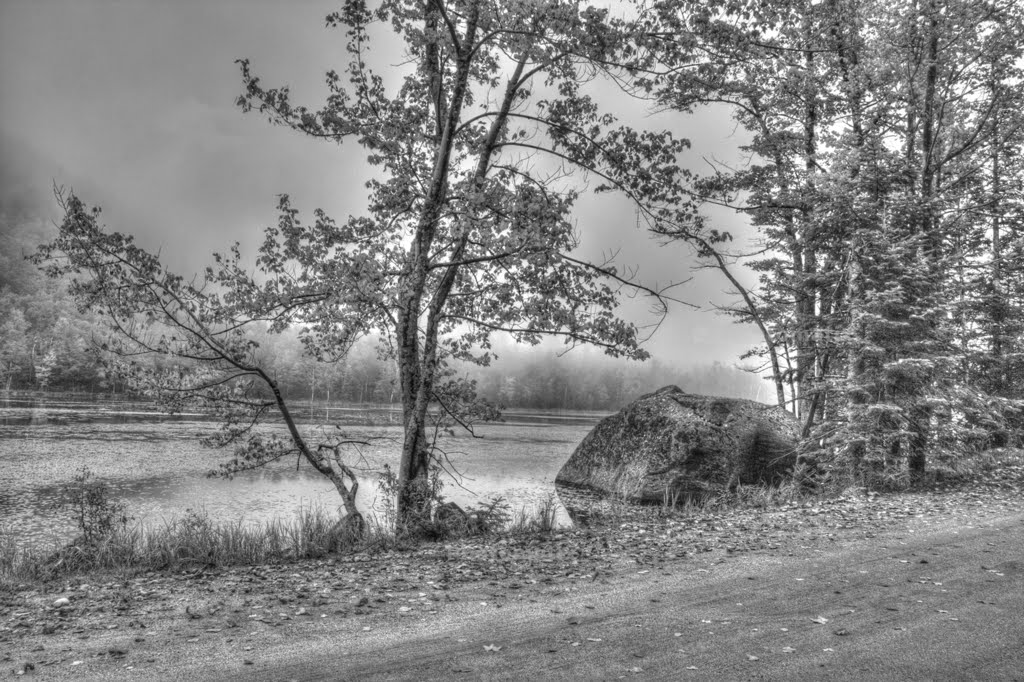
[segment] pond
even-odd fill
[[[217,521],[261,522],[274,517],[290,518],[302,507],[338,508],[341,501],[332,485],[304,462],[278,462],[263,469],[234,476],[232,480],[205,476],[231,453],[203,446],[200,438],[218,425],[201,414],[165,415],[143,403],[47,396],[0,398],[0,524],[24,544],[71,539],[75,529],[66,514],[54,509],[64,489],[83,465],[109,485],[115,497],[128,505],[129,514],[138,521],[159,523],[190,510],[204,510]],[[514,411],[505,415],[505,422],[480,426],[476,438],[464,433],[444,437],[441,443],[455,476],[445,476],[444,497],[469,508],[496,495],[504,496],[514,510],[533,508],[553,493],[556,472],[603,414]],[[385,463],[397,468],[401,437],[400,415],[392,410],[320,405],[304,416],[303,430],[341,426],[347,435],[373,443],[351,453],[348,460],[360,473],[359,503],[362,509],[384,511],[377,475]],[[263,428],[284,432],[283,424],[271,424]]]

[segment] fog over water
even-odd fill
[[[74,188],[90,204],[101,204],[108,228],[137,235],[142,246],[159,251],[168,263],[185,272],[202,269],[212,251],[225,251],[236,239],[249,254],[259,243],[260,228],[275,221],[276,194],[287,193],[305,214],[320,206],[339,219],[359,211],[365,201],[364,183],[369,172],[359,147],[328,145],[270,125],[258,115],[244,115],[233,103],[242,86],[235,60],[248,57],[266,84],[290,84],[294,101],[318,105],[324,96],[323,73],[330,68],[341,69],[345,59],[343,34],[324,28],[324,16],[337,8],[332,2],[272,3],[229,0],[207,3],[112,2],[107,0],[5,0],[0,9],[0,133],[4,136],[1,177],[6,187],[16,177],[46,198],[51,179]],[[686,366],[718,360],[729,364],[758,339],[755,332],[713,312],[713,303],[725,303],[727,284],[717,272],[693,273],[690,249],[680,245],[660,246],[638,227],[630,206],[608,198],[583,196],[578,214],[584,254],[593,257],[616,252],[621,266],[637,266],[644,282],[662,285],[694,277],[694,281],[674,293],[702,309],[675,305],[648,348],[665,362]],[[686,165],[707,169],[705,158],[739,160],[734,124],[720,112],[704,111],[690,117],[648,114],[643,104],[618,95],[611,99],[635,126],[670,127],[694,143]],[[646,301],[626,302],[621,312],[641,325],[653,322]],[[743,235],[743,219],[723,211],[712,226]],[[401,52],[396,47],[387,58],[398,64]]]

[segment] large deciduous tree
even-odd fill
[[[344,74],[328,73],[329,98],[316,110],[293,104],[287,88],[265,88],[245,60],[241,62],[246,88],[238,103],[246,110],[259,110],[274,122],[335,143],[349,139],[361,145],[380,174],[368,182],[368,213],[339,224],[319,212],[314,225],[301,225],[296,212],[284,201],[279,232],[303,267],[302,290],[330,288],[345,316],[314,327],[315,349],[324,353],[336,343],[335,335],[387,329],[398,364],[405,432],[399,474],[399,513],[406,518],[429,513],[428,476],[432,446],[426,429],[432,403],[456,418],[473,402],[472,387],[446,377],[444,366],[453,359],[487,363],[490,334],[504,331],[530,344],[549,334],[600,346],[611,354],[642,358],[636,327],[614,316],[621,286],[635,286],[610,265],[589,263],[574,255],[578,242],[572,213],[586,173],[601,189],[619,191],[646,209],[682,202],[676,156],[686,145],[665,132],[638,131],[620,124],[585,86],[629,76],[620,66],[635,49],[632,24],[601,9],[554,1],[520,3],[428,0],[417,2],[383,2],[376,10],[354,0],[327,21],[346,30],[350,60]],[[388,22],[408,53],[405,72],[394,89],[373,70],[375,22]],[[272,272],[282,265],[268,258],[263,263]],[[331,246],[325,259],[321,240]]]
[[[607,105],[617,84],[630,79],[637,48],[635,23],[603,9],[552,0],[387,0],[374,9],[360,0],[349,0],[326,23],[345,32],[349,59],[344,69],[327,73],[327,101],[316,109],[295,104],[287,87],[265,87],[246,60],[239,61],[245,88],[238,105],[306,135],[343,145],[340,155],[364,153],[375,172],[366,182],[366,213],[338,222],[319,209],[308,223],[283,195],[277,225],[267,228],[254,275],[244,269],[237,249],[194,283],[172,275],[124,236],[104,234],[78,200],[71,198],[60,238],[44,252],[54,273],[89,273],[76,287],[81,300],[106,313],[137,349],[185,357],[213,368],[199,383],[189,384],[233,405],[287,408],[272,378],[258,366],[256,346],[242,332],[253,321],[266,321],[274,330],[299,323],[308,353],[322,360],[339,359],[357,337],[381,332],[384,353],[397,361],[404,429],[398,481],[399,521],[415,525],[431,514],[429,475],[436,454],[428,425],[433,411],[465,425],[494,413],[476,399],[474,385],[452,375],[452,360],[488,364],[491,334],[508,333],[520,342],[535,343],[546,335],[598,346],[611,355],[644,359],[637,326],[618,318],[615,311],[624,288],[661,297],[609,263],[582,259],[573,208],[586,188],[622,194],[646,218],[668,209],[677,215],[689,206],[677,157],[687,144],[669,133],[638,130],[619,123]],[[247,456],[264,461],[297,450],[352,500],[354,478],[339,459],[336,441],[313,447],[292,427],[290,444],[248,436]],[[137,332],[140,313],[173,329],[149,341]],[[236,392],[240,381],[260,382],[273,398],[258,402]],[[402,63],[378,74],[374,67],[393,62],[396,41],[405,53]],[[233,417],[232,438],[250,426]]]

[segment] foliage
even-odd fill
[[[228,470],[239,470],[296,453],[333,481],[349,507],[357,482],[338,454],[345,439],[307,444],[293,427],[279,384],[258,361],[258,344],[249,333],[260,323],[273,335],[298,324],[306,353],[319,362],[338,363],[361,336],[380,334],[380,354],[396,363],[405,434],[398,476],[398,516],[430,518],[429,475],[438,458],[435,436],[454,424],[466,427],[496,414],[450,366],[454,361],[489,364],[492,333],[503,332],[532,345],[551,335],[570,345],[593,344],[613,356],[645,358],[637,327],[615,316],[622,291],[640,291],[665,300],[610,264],[581,260],[573,209],[589,177],[600,183],[594,190],[618,193],[648,219],[660,212],[684,213],[688,204],[676,158],[688,145],[668,132],[638,130],[622,124],[587,91],[589,83],[630,79],[639,26],[606,10],[551,1],[511,5],[481,0],[417,3],[387,0],[372,10],[359,0],[350,0],[326,22],[346,32],[348,61],[342,73],[327,73],[327,102],[317,111],[293,104],[288,88],[265,88],[246,60],[239,61],[245,89],[237,104],[304,134],[336,143],[356,141],[377,173],[368,182],[368,212],[339,223],[319,209],[307,223],[287,196],[280,196],[278,223],[266,228],[253,273],[246,269],[237,246],[194,282],[172,273],[125,235],[105,232],[78,197],[67,196],[60,237],[39,252],[51,276],[76,276],[71,289],[81,304],[109,321],[119,335],[121,356],[159,355],[183,361],[155,372],[135,364],[130,377],[145,385],[171,409],[193,397],[220,411],[225,421],[218,443],[241,448]],[[376,47],[378,27],[392,29],[408,57],[388,80],[374,72],[371,57],[391,46]],[[281,413],[292,432],[288,441],[263,438],[252,428],[271,407]]]
[[[92,343],[93,338],[102,328],[91,315],[79,313],[60,282],[50,282],[24,258],[53,234],[38,216],[13,213],[10,206],[0,203],[0,312],[0,390],[40,388],[86,391],[108,391],[119,387],[107,375]],[[23,206],[20,210],[29,211],[31,207]]]
[[[59,506],[70,513],[81,535],[80,540],[87,546],[95,546],[126,527],[130,519],[126,513],[126,504],[112,500],[110,488],[105,482],[97,480],[87,467],[82,467],[64,490],[62,499]]]
[[[995,444],[1008,435],[1000,408],[1020,409],[992,398],[1019,398],[1020,325],[1022,261],[1012,245],[1020,240],[1023,176],[1019,150],[1024,140],[1022,58],[1024,11],[1014,2],[831,0],[819,3],[797,1],[781,3],[736,2],[666,3],[656,11],[658,35],[667,39],[668,77],[650,83],[660,103],[684,111],[708,104],[727,107],[748,135],[749,163],[736,169],[721,165],[697,183],[706,201],[733,206],[748,215],[757,230],[758,254],[747,259],[682,227],[658,226],[661,233],[693,242],[736,286],[741,304],[730,311],[761,329],[765,344],[758,352],[767,358],[779,398],[804,420],[807,452],[826,463],[836,481],[856,477],[871,485],[903,485],[924,474],[927,463]],[[761,275],[757,288],[743,289],[729,270],[744,262]],[[966,423],[994,427],[989,436],[964,437]],[[709,57],[693,68],[680,64],[696,51]]]

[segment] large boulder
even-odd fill
[[[685,393],[676,386],[668,386],[638,399],[598,424],[579,445],[555,478],[557,492],[573,519],[583,516],[588,506],[598,500],[616,499],[635,504],[659,504],[697,501],[737,483],[778,482],[790,473],[795,463],[799,423],[785,410],[748,400],[713,397]]]

